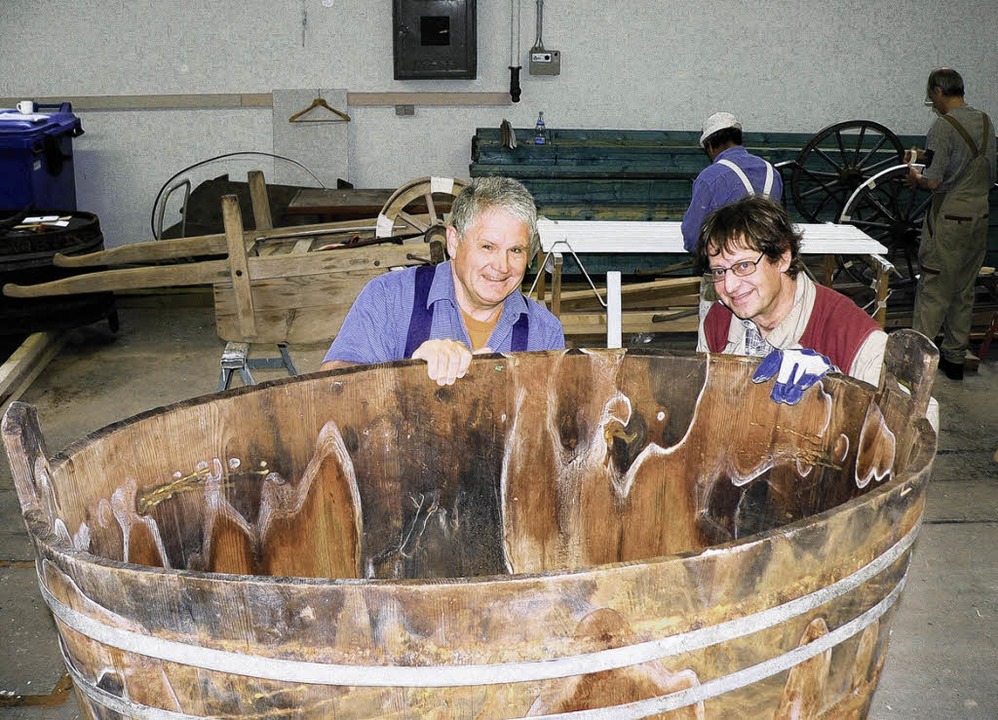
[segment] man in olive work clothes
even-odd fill
[[[940,116],[931,127],[926,138],[926,149],[907,161],[925,161],[924,173],[911,167],[908,182],[932,191],[932,203],[924,221],[919,252],[921,270],[913,316],[913,328],[933,339],[942,331],[939,366],[950,379],[962,380],[972,320],[975,281],[986,255],[989,207],[988,195],[995,181],[996,161],[994,128],[988,115],[965,104],[963,78],[954,69],[940,68],[930,74],[927,84],[927,101]]]

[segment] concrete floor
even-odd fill
[[[998,448],[998,351],[996,347],[977,371],[958,384],[939,374],[934,393],[942,407],[939,449],[930,483],[926,515],[894,627],[890,652],[870,717],[875,719],[998,719],[998,467],[993,456]],[[72,331],[63,349],[20,399],[36,406],[50,454],[95,429],[147,409],[216,390],[222,345],[214,333],[214,309],[203,307],[121,307],[121,329],[115,337],[103,323]],[[6,462],[0,462],[0,692],[48,696],[64,672],[52,620],[38,590],[32,555]],[[54,699],[47,705],[5,708],[0,696],[0,717],[27,720],[80,718],[74,696]],[[293,359],[302,373],[316,369],[325,347],[291,347]],[[257,380],[281,376],[280,371],[259,371]]]

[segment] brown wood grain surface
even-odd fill
[[[377,217],[394,193],[396,189],[344,189],[322,188],[301,188],[290,201],[287,210],[288,215],[316,215],[328,221],[370,218]],[[424,214],[429,213],[429,208],[424,197],[413,201],[409,206],[409,213]],[[449,212],[451,204],[450,199],[432,199],[436,211],[442,213]]]
[[[638,704],[649,718],[863,717],[886,657],[894,604],[906,573],[935,447],[935,433],[916,411],[931,386],[936,354],[927,340],[904,330],[891,336],[888,371],[879,389],[837,374],[822,379],[795,407],[772,403],[768,385],[751,382],[755,359],[648,350],[527,353],[476,358],[468,376],[449,388],[430,382],[418,361],[345,369],[230,391],[152,411],[102,430],[48,458],[33,409],[17,402],[3,419],[3,435],[40,568],[43,591],[55,613],[85,711],[95,716],[147,706],[202,717],[517,717]]]

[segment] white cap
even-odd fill
[[[742,127],[741,123],[736,119],[734,115],[728,112],[718,112],[709,116],[702,124],[702,134],[700,140],[701,147],[703,147],[705,141],[709,136],[722,129],[730,128],[741,129]]]

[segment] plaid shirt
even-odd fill
[[[745,354],[749,356],[763,357],[768,355],[776,348],[765,339],[761,335],[756,325],[751,320],[740,320],[745,328]]]

